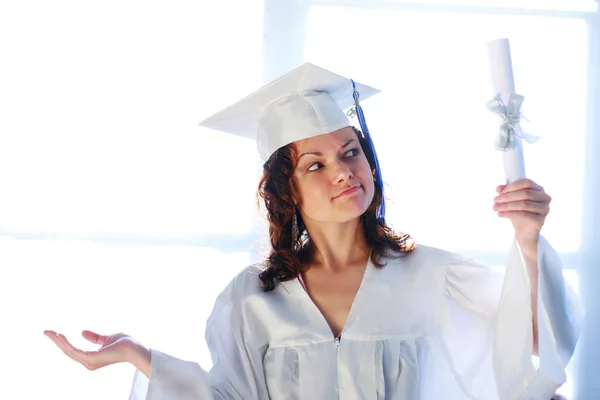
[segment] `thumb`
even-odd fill
[[[97,344],[103,346],[107,340],[108,336],[101,335],[88,330],[84,330],[81,335],[87,340],[95,344]]]

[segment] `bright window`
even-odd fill
[[[380,94],[363,102],[367,120],[380,156],[384,180],[389,184],[390,204],[390,220],[396,228],[410,232],[421,242],[452,249],[472,251],[505,251],[510,244],[512,227],[508,221],[499,219],[492,209],[495,187],[504,181],[501,156],[493,147],[493,135],[498,131],[498,122],[484,106],[493,97],[485,41],[499,37],[508,37],[511,42],[516,91],[525,96],[523,112],[531,123],[532,132],[543,137],[537,144],[525,146],[527,175],[543,186],[553,197],[552,208],[544,233],[560,252],[573,252],[578,250],[581,224],[581,207],[586,100],[587,30],[584,20],[542,17],[398,11],[324,6],[312,6],[309,11],[305,59],[383,90]]]

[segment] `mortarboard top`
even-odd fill
[[[360,84],[310,63],[306,63],[266,85],[252,94],[201,122],[200,126],[256,140],[260,156],[265,161],[278,149],[296,141],[323,134],[330,133],[350,125],[348,117],[344,111],[355,104],[353,83],[362,100],[380,92],[379,90]]]

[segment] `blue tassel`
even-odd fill
[[[353,96],[355,104],[355,111],[358,118],[361,130],[364,136],[364,138],[373,156],[373,162],[375,170],[375,184],[379,186],[382,194],[382,199],[381,204],[377,211],[376,217],[381,221],[383,221],[385,217],[385,208],[384,187],[381,172],[381,170],[376,151],[369,131],[366,122],[362,108],[359,101],[359,93],[356,89],[355,81],[351,80],[353,88]]]

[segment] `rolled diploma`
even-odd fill
[[[512,66],[510,47],[508,39],[503,38],[487,42],[488,56],[494,95],[500,94],[503,104],[507,105],[511,95],[515,94],[515,89]],[[503,160],[506,183],[511,183],[526,177],[523,149],[521,138],[515,135],[514,140],[515,147],[501,151]]]

